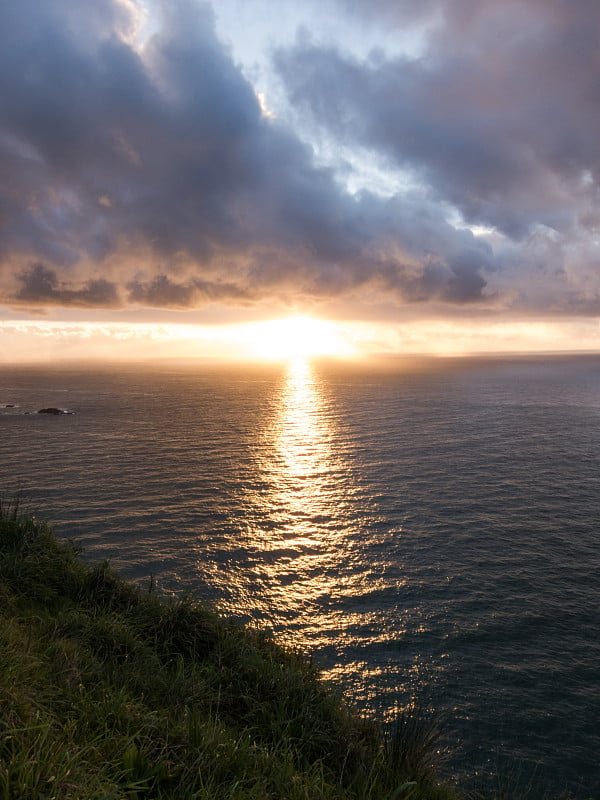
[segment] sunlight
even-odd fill
[[[290,361],[286,383],[282,398],[282,406],[277,441],[278,448],[282,461],[282,478],[312,478],[321,465],[329,462],[327,427],[324,421],[324,413],[323,404],[315,385],[313,373],[310,365],[303,357],[296,357]],[[301,507],[304,507],[308,498],[303,497]]]
[[[294,316],[288,318],[257,323],[246,326],[247,344],[251,355],[257,358],[268,360],[285,360],[304,359],[316,356],[349,356],[355,352],[349,341],[345,340],[340,329],[335,323],[304,316]]]
[[[276,361],[282,362],[305,361],[315,356],[358,359],[376,355],[421,355],[452,356],[490,353],[586,352],[600,350],[600,325],[597,318],[528,321],[524,322],[501,320],[411,320],[391,322],[327,321],[306,316],[296,316],[277,320],[215,324],[98,321],[22,319],[0,320],[1,363],[49,363],[59,360],[91,360],[130,361],[185,358],[227,362]]]

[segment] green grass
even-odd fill
[[[0,502],[0,800],[160,798],[207,800],[454,800],[455,791],[437,783],[434,731],[408,711],[386,735],[376,723],[363,718],[321,681],[317,670],[300,654],[276,644],[263,630],[233,624],[206,606],[187,599],[174,601],[147,593],[118,577],[105,563],[90,567],[81,562],[76,546],[58,540],[46,524],[23,512],[17,502]]]

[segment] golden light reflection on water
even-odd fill
[[[272,416],[257,447],[257,473],[262,476],[260,488],[249,493],[248,507],[254,510],[246,518],[246,535],[256,547],[252,570],[255,580],[253,597],[246,595],[251,605],[264,608],[268,619],[284,622],[286,629],[295,629],[307,643],[321,637],[326,626],[323,614],[336,596],[357,579],[361,570],[351,569],[349,557],[349,538],[356,527],[356,516],[349,501],[350,484],[348,464],[340,450],[335,416],[315,369],[309,360],[299,357],[290,361],[272,407]]]
[[[281,397],[280,408],[273,430],[277,456],[274,463],[277,472],[273,477],[273,499],[276,506],[284,509],[289,521],[283,532],[288,540],[290,533],[297,544],[313,541],[319,534],[318,520],[327,521],[336,511],[331,507],[332,493],[331,479],[334,472],[334,457],[332,451],[332,433],[324,402],[317,385],[310,362],[303,359],[296,359],[290,363],[287,379]]]
[[[327,443],[327,420],[323,418],[322,407],[315,385],[313,373],[309,361],[297,359],[290,363],[289,372],[282,396],[280,413],[276,425],[277,446],[282,460],[283,479],[298,478],[304,479],[313,476],[317,470],[319,461],[329,457],[329,449]]]
[[[388,643],[403,637],[409,620],[401,617],[385,622],[387,612],[405,578],[394,550],[400,531],[390,526],[362,485],[361,462],[354,452],[356,440],[345,412],[344,398],[323,368],[300,356],[290,361],[281,377],[266,385],[269,391],[248,426],[248,472],[240,472],[240,492],[228,527],[201,544],[202,554],[197,566],[206,580],[217,588],[220,608],[228,613],[254,619],[275,631],[279,640],[316,654],[326,676],[340,683],[368,705],[379,679],[392,683],[396,693],[399,681],[386,678],[389,663],[396,662],[396,649]],[[379,654],[365,671],[365,648],[373,648]]]
[[[256,616],[278,628],[280,636],[308,649],[331,644],[333,638],[344,647],[355,637],[349,630],[364,625],[364,613],[359,609],[348,610],[348,604],[387,586],[386,578],[372,570],[364,557],[367,516],[356,495],[356,477],[345,452],[338,410],[318,372],[308,359],[297,358],[290,361],[271,407],[271,415],[256,443],[256,470],[261,479],[248,488],[244,503],[246,510],[243,529],[245,555],[232,577],[240,582],[235,593],[239,601]]]

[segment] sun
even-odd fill
[[[297,315],[287,318],[255,323],[246,327],[247,338],[246,342],[252,356],[266,360],[283,360],[306,359],[318,356],[353,356],[353,347],[344,336],[342,331],[335,323],[303,315]]]

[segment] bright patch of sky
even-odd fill
[[[284,0],[275,6],[270,0],[218,0],[214,4],[216,27],[219,38],[230,48],[233,58],[254,88],[264,114],[292,126],[296,135],[312,147],[316,164],[334,170],[337,180],[353,195],[365,190],[386,198],[417,185],[410,173],[386,162],[370,149],[345,146],[293,108],[274,68],[272,57],[276,49],[290,47],[299,40],[336,48],[363,62],[371,62],[393,57],[419,58],[426,45],[425,27],[386,28],[378,21],[358,20],[354,15],[343,15],[335,2],[307,0],[301,3]]]

